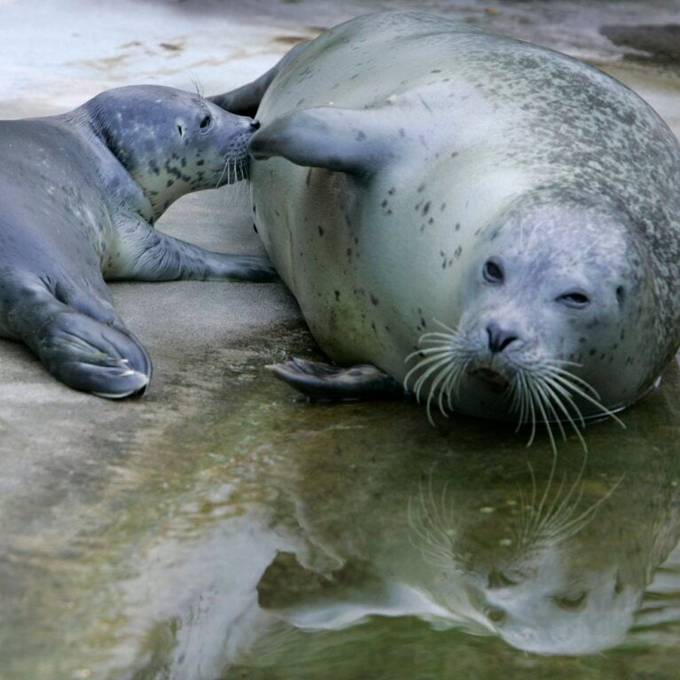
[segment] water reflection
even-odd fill
[[[674,649],[680,636],[680,551],[669,555],[680,539],[678,427],[680,387],[677,368],[671,370],[663,387],[625,415],[626,431],[609,422],[587,427],[588,457],[574,436],[554,457],[545,435],[528,450],[513,429],[461,418],[432,429],[420,408],[408,403],[313,405],[294,401],[286,387],[270,379],[261,367],[275,358],[267,353],[244,354],[222,389],[232,401],[225,401],[216,387],[209,409],[178,422],[155,446],[119,462],[119,478],[78,522],[82,528],[67,545],[25,541],[0,564],[0,589],[17,615],[0,620],[0,638],[8,678],[82,677],[202,680],[356,678],[375,678],[526,677],[528,667],[543,674],[616,673],[622,662],[632,672],[667,666],[668,677],[675,677],[680,657]]]
[[[295,508],[301,552],[280,551],[258,582],[258,606],[281,625],[271,639],[265,635],[240,661],[239,667],[300,664],[300,652],[322,642],[311,633],[325,631],[323,649],[329,647],[328,636],[360,626],[375,627],[376,617],[415,617],[429,624],[410,644],[432,648],[431,635],[443,629],[458,629],[477,636],[494,636],[511,647],[544,655],[586,655],[625,644],[632,627],[637,641],[644,629],[654,639],[652,626],[677,618],[678,607],[665,607],[664,615],[642,603],[649,583],[680,538],[678,495],[680,460],[673,434],[679,412],[673,404],[678,378],[672,373],[666,386],[626,416],[626,431],[602,425],[589,430],[590,453],[586,457],[574,440],[554,457],[547,446],[526,452],[518,443],[501,435],[473,433],[471,423],[455,423],[443,434],[428,434],[423,431],[374,422],[349,437],[317,431],[314,457],[302,452],[287,462],[299,467],[287,491]],[[678,593],[674,573],[666,570],[666,588]]]

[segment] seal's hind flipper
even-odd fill
[[[12,314],[16,334],[35,352],[51,374],[70,387],[106,398],[118,399],[144,393],[152,373],[151,361],[146,351],[133,335],[115,318],[105,323],[63,302],[48,290],[36,285],[21,289],[19,301]],[[90,307],[97,307],[96,299],[92,298]],[[108,317],[108,310],[104,309],[102,314]]]
[[[297,56],[308,43],[304,42],[295,46],[271,69],[255,80],[229,92],[209,97],[209,101],[234,114],[255,117],[261,100],[269,86],[280,70]]]
[[[286,362],[268,366],[275,376],[313,400],[326,401],[337,401],[383,399],[398,399],[404,396],[403,387],[394,379],[374,366],[366,364],[343,368],[324,363],[293,358]]]

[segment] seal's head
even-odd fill
[[[526,196],[488,224],[480,235],[474,255],[467,263],[465,293],[457,326],[422,335],[417,363],[439,367],[428,376],[433,397],[439,392],[439,403],[473,415],[516,418],[528,423],[565,421],[575,426],[586,417],[603,417],[635,400],[656,376],[653,367],[643,358],[657,343],[652,313],[655,308],[650,269],[623,216],[608,207],[581,200],[570,200],[565,196]]]
[[[85,106],[95,132],[141,187],[152,205],[156,218],[175,200],[186,193],[233,183],[248,176],[247,144],[257,125],[249,118],[230,114],[197,94],[160,86],[128,86],[107,91],[90,100]]]

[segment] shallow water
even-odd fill
[[[676,677],[680,654],[680,552],[672,552],[680,536],[680,459],[677,442],[680,418],[680,372],[673,364],[660,388],[624,415],[626,430],[609,421],[587,428],[588,455],[571,436],[554,457],[545,436],[527,450],[526,435],[464,418],[430,427],[421,408],[412,403],[317,405],[301,402],[263,368],[287,350],[306,353],[310,342],[303,328],[281,326],[274,337],[230,351],[230,373],[212,390],[212,408],[168,429],[157,441],[129,456],[122,450],[105,474],[114,476],[89,503],[90,516],[79,516],[77,534],[19,540],[0,563],[4,615],[0,629],[7,678],[341,678],[549,677],[629,677],[654,671],[653,678]]]

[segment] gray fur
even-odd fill
[[[676,293],[680,262],[680,146],[667,126],[645,102],[616,80],[563,54],[417,12],[390,12],[358,18],[335,28],[302,48],[263,79],[269,82],[256,114],[263,127],[252,139],[253,200],[258,230],[279,273],[294,293],[316,339],[327,354],[340,364],[371,363],[400,382],[409,375],[408,355],[423,349],[423,339],[443,323],[455,334],[456,351],[470,359],[457,385],[446,394],[455,410],[487,417],[510,418],[508,393],[498,394],[484,377],[489,370],[511,385],[520,365],[544,366],[555,361],[594,387],[607,411],[630,405],[652,385],[680,344],[680,300]],[[481,275],[488,258],[498,258],[508,276],[500,285],[490,285]],[[498,328],[515,340],[503,352],[490,351],[489,328]],[[587,293],[587,308],[578,310],[562,303],[570,291]],[[437,397],[436,372],[419,386],[428,399]],[[583,415],[603,412],[574,397]]]
[[[151,363],[146,352],[114,310],[105,279],[156,281],[196,279],[270,280],[274,274],[268,262],[260,258],[213,253],[154,231],[153,224],[168,206],[182,194],[245,178],[247,174],[247,143],[254,128],[251,120],[229,114],[198,96],[169,88],[142,86],[106,91],[70,113],[53,117],[0,122],[0,184],[4,201],[0,213],[0,336],[24,341],[40,358],[52,374],[69,386],[115,399],[144,391],[151,374]]]

